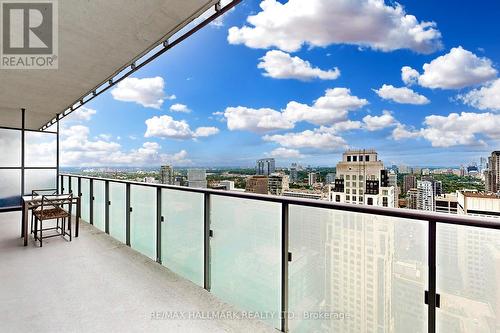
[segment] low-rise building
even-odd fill
[[[311,199],[320,200],[324,198],[325,194],[321,192],[317,191],[305,190],[296,190],[290,189],[286,191],[283,191],[282,196],[289,197],[307,199]]]
[[[202,169],[188,169],[187,174],[187,179],[188,187],[197,188],[207,188],[206,171]]]
[[[230,191],[235,189],[234,181],[226,180],[221,180],[219,184],[225,188],[223,189]]]
[[[447,194],[441,195],[436,197],[436,202],[435,209],[436,207],[436,212],[448,213],[453,214],[457,214],[458,201],[457,194],[455,193],[450,193],[452,194]]]
[[[259,175],[254,175],[256,176],[251,176],[247,178],[246,185],[246,192],[262,194],[268,194],[268,178],[267,176]]]
[[[473,191],[457,191],[457,200],[458,204],[457,211],[459,215],[467,215],[487,217],[500,218],[500,195],[495,193],[488,193]]]

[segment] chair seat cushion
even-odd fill
[[[49,209],[44,209],[42,212],[41,210],[35,211],[32,213],[40,220],[46,220],[62,218],[69,217],[69,213],[64,210],[65,209],[59,208],[53,208]]]

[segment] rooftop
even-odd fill
[[[238,311],[233,307],[220,301],[212,294],[179,276],[127,246],[115,240],[105,233],[86,223],[81,224],[80,237],[68,242],[59,237],[48,239],[43,248],[33,246],[23,247],[19,239],[20,212],[0,213],[0,260],[2,267],[0,274],[0,320],[3,332],[67,332],[77,330],[87,332],[276,332],[271,327],[255,320],[152,320],[152,313],[181,312],[206,313],[214,311]]]
[[[500,201],[500,195],[495,193],[477,192],[465,191],[459,192],[462,194],[466,197],[484,198],[491,199],[499,199]]]

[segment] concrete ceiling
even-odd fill
[[[59,60],[58,69],[0,69],[0,126],[20,128],[21,124],[20,109],[26,108],[26,128],[37,130],[49,121],[116,74],[146,53],[159,43],[172,35],[215,4],[218,0],[58,0]]]

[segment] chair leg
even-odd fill
[[[30,232],[32,235],[34,231],[33,226],[34,228],[34,217],[32,212],[31,217]]]
[[[72,221],[71,217],[68,218],[69,222],[68,226],[69,234],[70,241],[72,241]]]
[[[43,220],[40,220],[40,240],[39,238],[40,243],[40,247],[42,247],[43,235]]]
[[[34,220],[34,233],[35,243],[38,238],[38,218],[35,217]]]

